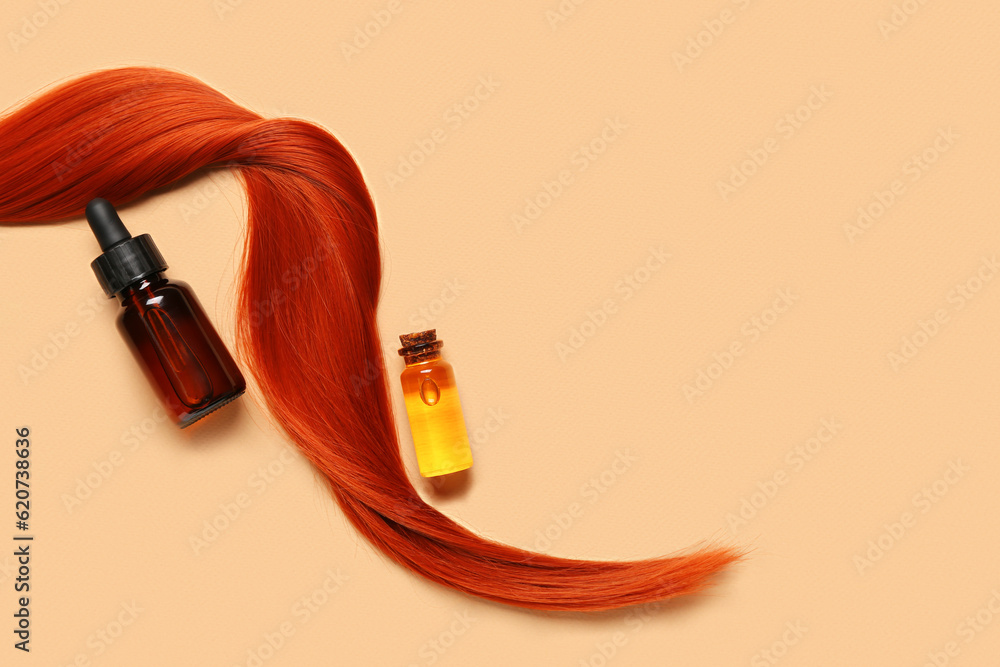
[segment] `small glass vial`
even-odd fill
[[[436,329],[398,336],[403,346],[399,351],[407,366],[400,376],[420,473],[425,477],[434,477],[468,469],[472,464],[472,455],[452,367],[449,363],[441,359],[442,341],[436,339]]]
[[[94,199],[88,205],[86,211],[88,221],[104,252],[91,265],[108,297],[118,296],[123,308],[118,318],[118,327],[173,420],[183,428],[238,397],[246,390],[245,379],[189,286],[179,281],[168,281],[162,274],[167,266],[148,233],[133,238],[110,203],[103,199]]]

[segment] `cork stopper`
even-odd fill
[[[407,364],[418,363],[434,359],[440,356],[440,349],[444,342],[436,339],[436,329],[424,331],[399,335],[400,342],[403,346],[398,352]]]

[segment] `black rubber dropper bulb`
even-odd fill
[[[103,251],[107,250],[121,242],[132,238],[113,205],[104,198],[95,198],[86,205],[86,216],[89,224]]]

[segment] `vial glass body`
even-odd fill
[[[173,420],[183,428],[241,395],[246,389],[245,379],[188,285],[179,281],[168,281],[159,274],[129,286],[119,294],[123,308],[118,319],[119,329]]]
[[[421,476],[431,477],[452,473],[469,468],[472,464],[472,455],[453,371],[451,365],[439,357],[433,359],[408,364],[401,375],[401,383]]]

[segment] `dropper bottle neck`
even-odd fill
[[[86,218],[103,251],[91,264],[97,278],[109,298],[118,295],[124,299],[124,292],[134,285],[146,281],[153,284],[162,272],[169,268],[148,233],[133,238],[124,225],[112,204],[104,199],[98,198],[89,202],[86,208]]]

